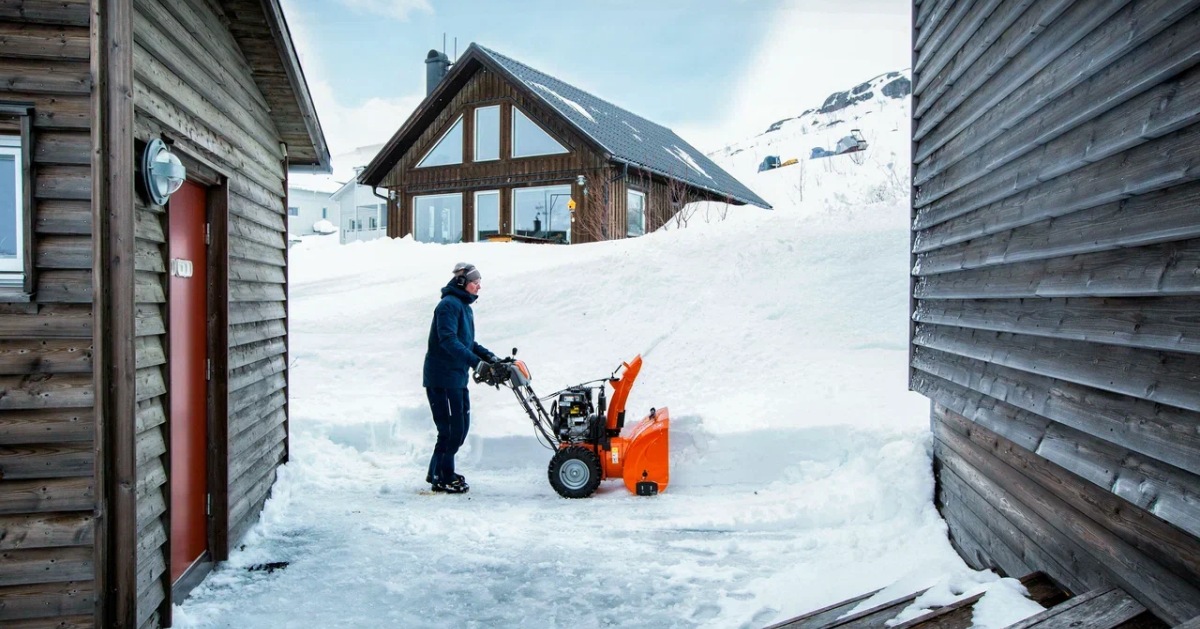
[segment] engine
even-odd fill
[[[561,441],[570,442],[586,441],[594,439],[595,433],[594,423],[599,420],[594,411],[591,392],[588,388],[578,387],[568,389],[560,393],[552,410],[554,417],[556,434]]]

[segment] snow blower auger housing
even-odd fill
[[[554,451],[548,470],[549,482],[558,494],[566,498],[587,498],[595,492],[603,479],[621,478],[629,492],[649,497],[665,490],[669,481],[669,413],[667,408],[651,408],[649,414],[635,425],[626,428],[626,401],[642,365],[641,355],[622,365],[611,376],[566,388],[545,398],[551,404],[549,413],[530,385],[531,375],[526,363],[516,359],[514,354],[495,366],[490,373],[475,375],[475,381],[498,387],[502,384],[512,389],[518,401],[532,421],[541,440]],[[611,402],[605,387],[612,386]]]

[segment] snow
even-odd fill
[[[319,234],[331,234],[336,232],[339,229],[326,219],[320,219],[313,224],[313,230]]]
[[[554,90],[542,84],[535,82],[530,82],[531,85],[553,96],[575,110],[593,123],[597,122],[595,118],[588,111],[575,101],[569,98],[563,96]]]
[[[907,390],[908,225],[907,186],[889,187],[889,165],[908,181],[906,100],[885,102],[861,128],[877,138],[860,164],[843,155],[822,160],[832,165],[755,173],[758,159],[729,151],[713,157],[775,206],[775,210],[694,203],[669,227],[640,238],[567,247],[506,243],[439,245],[387,239],[339,245],[332,239],[306,238],[290,250],[290,453],[257,525],[173,614],[176,627],[761,627],[874,590],[888,600],[934,586],[918,603],[926,607],[984,590],[974,626],[995,627],[1040,610],[1006,579],[969,569],[954,552],[934,503],[928,400]],[[651,407],[671,409],[671,485],[655,498],[634,497],[613,479],[588,500],[562,500],[546,482],[550,452],[537,444],[532,427],[509,390],[472,387],[472,431],[457,460],[473,489],[462,496],[430,495],[424,477],[435,434],[420,381],[431,312],[455,262],[466,260],[480,267],[484,284],[475,311],[478,340],[500,355],[517,346],[540,394],[604,376],[640,352],[645,361],[627,406],[638,419]],[[746,141],[741,153],[808,149],[806,133],[790,145]]]
[[[667,152],[681,161],[689,167],[700,174],[709,179],[713,179],[696,161],[688,152],[676,145],[673,145],[669,148],[663,147]]]

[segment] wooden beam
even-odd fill
[[[0,374],[14,376],[35,374],[82,373],[90,374],[93,368],[92,357],[92,349],[90,339],[45,340],[21,339],[0,339]]]
[[[1106,392],[1090,387],[922,347],[917,347],[912,362],[914,368],[966,388],[1005,402],[1015,407],[1079,430],[1195,474],[1200,474],[1200,414],[1124,395]],[[931,394],[940,394],[938,389],[930,389]],[[1034,440],[1030,449],[1037,447]]]
[[[93,479],[87,478],[49,479],[0,481],[0,514],[19,514],[76,511],[91,512],[94,507],[94,497],[95,493]]]
[[[1061,215],[1049,217],[1009,230],[919,253],[914,269],[918,276],[1098,252],[1120,248],[1129,248],[1171,241],[1200,238],[1200,221],[1196,218],[1200,205],[1200,181],[1186,184]]]
[[[934,325],[919,324],[913,342],[918,345],[1012,368],[1195,411],[1200,411],[1200,388],[1195,385],[1200,370],[1200,356],[1149,351],[1115,346],[1098,346],[1094,344],[978,330],[967,330]]]
[[[1093,629],[1114,629],[1135,618],[1146,611],[1145,607],[1127,593],[1118,588],[1099,588],[1073,598],[1052,608],[1009,626],[1007,629],[1068,629],[1078,627],[1087,627]]]
[[[0,601],[5,602],[0,607],[0,621],[7,627],[21,620],[65,616],[75,617],[90,613],[95,609],[97,593],[94,589],[94,584],[90,581],[78,581],[74,582],[23,585],[7,587],[0,587]]]
[[[1200,311],[1200,297],[1148,298],[1055,298],[1031,300],[1015,299],[977,300],[923,300],[919,302],[913,316],[917,322],[1117,345],[1147,349],[1200,354],[1200,321],[1194,314]]]
[[[1126,527],[1118,519],[1134,517],[1111,505],[1109,501],[1127,504],[1110,494],[1089,487],[1068,472],[1024,450],[1005,439],[949,411],[943,416],[946,421],[934,423],[935,436],[975,468],[982,470],[997,483],[1011,490],[1020,502],[1059,529],[1064,539],[1082,540],[1084,550],[1102,563],[1114,581],[1134,593],[1158,615],[1173,623],[1200,613],[1200,590],[1189,583],[1189,579],[1171,572],[1108,527]],[[1140,544],[1158,543],[1158,540],[1134,539]],[[1172,535],[1178,542],[1179,533]]]
[[[1200,295],[1200,275],[1193,272],[1200,263],[1200,238],[1183,241],[1175,241],[1128,249],[1114,250],[919,277],[916,281],[913,294],[919,299],[991,299],[1045,297],[1147,297]]]
[[[94,517],[89,513],[63,513],[61,514],[24,514],[0,516],[0,550],[4,550],[80,546],[88,547],[90,555],[94,537]]]

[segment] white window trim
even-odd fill
[[[0,135],[0,154],[13,156],[14,160],[15,224],[16,246],[16,257],[12,259],[0,259],[0,288],[23,288],[25,276],[25,230],[28,226],[24,225],[24,189],[22,137],[12,135]]]
[[[512,107],[513,114],[511,122],[511,132],[512,140],[510,148],[511,159],[520,159],[550,155],[570,154],[570,150],[541,125],[531,117],[515,106]],[[522,116],[532,124],[538,128],[560,146],[564,150],[547,152],[523,154],[518,156],[516,153],[517,143],[517,126],[518,114]]]
[[[473,144],[474,148],[472,157],[474,162],[479,162],[498,161],[501,156],[501,147],[502,149],[501,135],[502,127],[500,111],[500,105],[477,107],[474,111]],[[482,159],[478,159],[479,147],[479,115],[481,111],[488,110],[495,109],[497,113],[496,118],[497,122],[496,135],[496,157],[492,158]]]
[[[518,192],[524,191],[537,190],[545,188],[566,187],[570,189],[570,184],[553,184],[545,186],[539,186],[520,188],[513,188],[511,196],[512,224],[513,226],[509,233],[516,234],[515,226],[519,223],[517,213],[518,210],[517,197]],[[566,229],[566,244],[572,244],[572,222],[568,221]],[[553,203],[557,202],[551,199],[552,208],[548,211],[552,212]],[[568,195],[568,199],[572,198]]]
[[[439,194],[415,195],[412,198],[410,212],[411,217],[409,233],[413,235],[413,240],[416,241],[416,228],[415,228],[417,213],[417,203],[418,199],[438,198],[457,197],[460,203],[460,209],[463,198],[463,193],[443,193]]]
[[[642,233],[637,236],[631,236],[634,237],[643,236],[647,233],[646,218],[647,211],[646,202],[646,198],[647,196],[645,192],[630,188],[632,189],[627,189],[627,195],[631,194],[640,196],[642,203],[641,217]],[[626,237],[632,237],[629,235],[628,216],[628,211],[627,209],[626,219],[627,223],[626,230]]]
[[[481,195],[496,195],[497,201],[497,229],[499,233],[505,233],[503,227],[500,223],[500,209],[499,205],[501,191],[497,189],[491,190],[475,191],[473,199],[473,210],[474,242],[480,242],[480,234],[478,217],[479,199]]]
[[[432,146],[421,159],[415,168],[432,168],[457,165],[461,165],[463,162],[462,148],[460,145],[460,155],[458,161],[445,164],[432,165],[428,166],[423,164],[430,156],[442,143],[447,137],[463,120],[463,115],[460,114],[451,125],[448,126],[446,130],[438,140]]]

